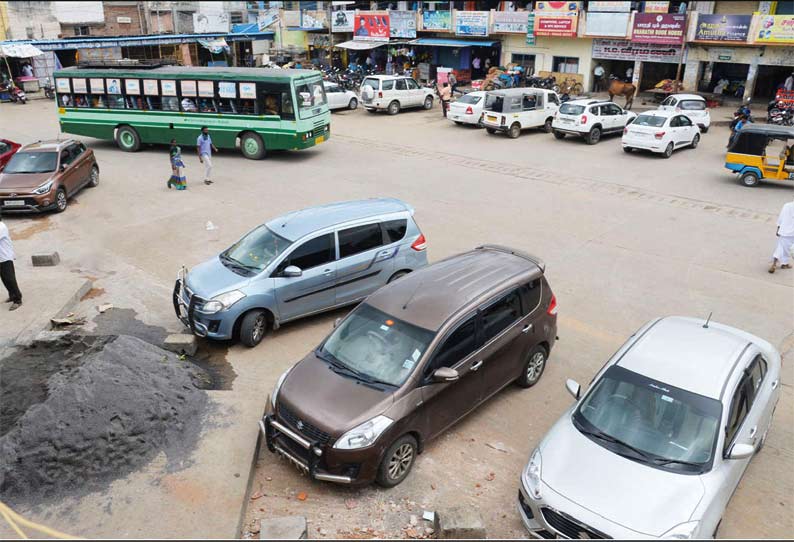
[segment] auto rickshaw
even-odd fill
[[[756,186],[761,180],[782,181],[794,181],[794,127],[789,127],[774,125],[761,125],[749,124],[742,128],[735,136],[728,150],[725,161],[725,167],[731,171],[739,175],[739,179],[742,184],[749,187]]]

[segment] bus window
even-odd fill
[[[281,108],[281,116],[282,120],[295,120],[294,107],[292,97],[289,92],[283,92],[281,96],[282,107]]]
[[[179,101],[177,97],[173,96],[166,96],[162,98],[162,111],[179,111]]]
[[[162,104],[160,96],[146,96],[146,108],[149,110],[157,111],[162,109]]]
[[[103,95],[91,95],[91,108],[101,108],[103,109],[108,107],[106,103]]]
[[[108,95],[107,98],[108,107],[112,109],[125,109],[125,101],[123,96],[119,95]]]
[[[221,98],[217,100],[218,104],[218,111],[221,113],[227,113],[236,114],[237,110],[235,104],[235,100],[231,99]]]
[[[243,99],[239,101],[240,113],[248,115],[255,115],[256,113],[255,100],[249,99]]]
[[[195,102],[192,98],[184,97],[181,102],[182,111],[187,112],[197,112],[198,110]]]
[[[198,108],[200,112],[204,112],[215,113],[216,109],[214,103],[212,99],[204,98],[200,98],[199,101]]]
[[[296,86],[296,94],[299,104],[299,108],[302,113],[310,113],[313,108],[326,104],[326,97],[321,80],[311,82],[300,84]]]
[[[89,101],[90,97],[83,95],[76,95],[75,98],[75,105],[79,108],[85,108],[89,107]]]
[[[279,115],[278,100],[278,94],[265,94],[262,101],[263,105],[262,110],[262,115]]]

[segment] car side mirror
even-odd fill
[[[66,167],[66,164],[61,164],[59,170],[60,171],[62,172],[65,171]]]
[[[292,265],[285,268],[282,273],[282,277],[298,277],[302,276],[302,270],[296,266]]]
[[[627,115],[628,113],[628,111],[624,110],[622,112],[623,115]]]
[[[336,318],[333,324],[333,327],[336,328],[338,327],[342,320],[342,318],[340,317],[338,318]]]
[[[578,382],[571,379],[567,379],[565,385],[568,392],[577,400],[580,398],[581,387]]]
[[[748,458],[754,454],[755,450],[754,446],[749,444],[743,443],[736,443],[731,449],[728,455],[728,458],[734,460],[744,459]]]
[[[435,382],[453,382],[459,379],[459,374],[457,370],[447,367],[441,367],[434,372],[431,379]]]

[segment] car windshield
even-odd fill
[[[573,418],[577,429],[605,447],[636,461],[678,472],[702,473],[709,468],[717,438],[721,409],[719,401],[683,390],[643,376],[618,366],[611,366],[576,410]]]
[[[7,174],[26,174],[51,172],[55,171],[57,163],[57,153],[53,152],[26,152],[22,151],[13,155],[3,172]]]
[[[582,114],[586,108],[584,106],[565,103],[560,106],[559,111],[561,114],[576,115]]]
[[[327,104],[326,94],[321,80],[296,85],[296,93],[298,101],[301,118],[307,118],[319,113],[312,110]]]
[[[484,108],[489,111],[499,112],[503,112],[504,99],[502,96],[491,94],[486,95],[486,99]]]
[[[369,86],[375,90],[377,90],[380,88],[379,79],[375,78],[366,78],[362,81],[361,85],[362,89],[365,86]]]
[[[662,127],[667,119],[667,117],[652,115],[644,114],[640,114],[632,124],[639,126]]]
[[[250,232],[220,255],[220,260],[225,266],[238,274],[245,276],[251,276],[262,271],[290,246],[291,242],[286,239],[275,234],[265,225],[261,225]]]
[[[680,102],[679,107],[683,110],[706,110],[706,102],[699,100],[685,100]]]
[[[427,348],[434,336],[433,332],[410,324],[393,317],[365,303],[354,310],[334,332],[329,336],[319,350],[320,355],[354,373],[363,380],[398,387],[404,383]]]
[[[457,100],[458,103],[467,104],[477,104],[481,101],[482,97],[480,96],[475,96],[468,94],[461,97]]]

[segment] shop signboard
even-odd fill
[[[259,14],[257,18],[257,22],[258,28],[260,32],[264,30],[272,25],[279,20],[279,8],[271,8]]]
[[[388,13],[363,13],[361,12],[354,17],[354,40],[359,41],[389,41],[390,33],[390,23]]]
[[[107,47],[85,48],[78,49],[78,57],[80,61],[89,62],[98,62],[115,60],[119,60],[123,58],[121,47]]]
[[[535,46],[535,37],[534,33],[535,21],[535,17],[534,13],[529,13],[527,27],[526,44],[531,46]]]
[[[492,33],[511,33],[526,34],[528,21],[527,12],[521,11],[507,12],[509,11],[497,11],[493,12]]]
[[[581,2],[577,1],[537,1],[535,8],[535,12],[554,12],[566,14],[570,14],[570,12],[578,12],[581,8]]]
[[[592,47],[592,58],[596,59],[613,60],[641,61],[677,64],[682,53],[682,47],[678,45],[652,44],[635,43],[627,40],[605,39],[594,39]]]
[[[405,11],[389,10],[390,32],[390,36],[396,38],[416,38],[416,15],[415,11]]]
[[[467,36],[476,36],[483,37],[488,36],[489,30],[489,11],[457,11],[455,21],[455,31],[456,35]]]
[[[748,34],[752,19],[752,15],[731,15],[709,14],[699,14],[698,16],[695,40],[702,41],[743,42],[747,41]]]
[[[323,10],[302,10],[301,13],[300,28],[306,30],[321,30],[327,28],[327,12]]]
[[[230,30],[230,23],[228,14],[221,12],[217,13],[192,13],[194,33],[228,33]]]
[[[632,33],[632,41],[643,43],[670,44],[678,45],[683,43],[685,31],[686,16],[677,14],[636,13]]]
[[[588,15],[594,12],[621,12],[630,13],[631,9],[631,2],[618,0],[619,1],[590,1],[588,4]]]
[[[422,11],[422,24],[423,30],[449,31],[452,29],[451,22],[451,11]]]
[[[340,10],[332,12],[332,32],[354,32],[354,24],[355,10]]]
[[[794,43],[794,15],[764,15],[761,19],[755,39],[756,43]]]
[[[611,36],[624,38],[627,36],[630,13],[587,12],[586,20],[585,35],[592,36]]]
[[[660,13],[664,14],[668,13],[669,9],[669,1],[646,1],[644,4],[644,13]]]
[[[535,18],[534,30],[536,36],[577,37],[577,29],[578,15],[553,15],[549,16],[541,13],[536,13]]]

